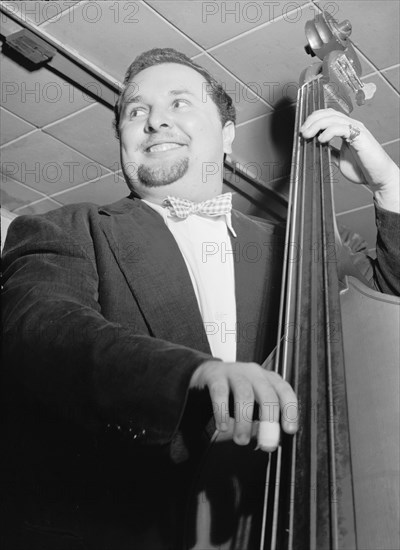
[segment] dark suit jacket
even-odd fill
[[[176,242],[159,215],[138,199],[128,198],[106,207],[85,204],[68,206],[44,215],[17,218],[10,229],[4,259],[3,321],[5,433],[10,458],[6,472],[12,504],[7,504],[8,547],[13,548],[77,548],[110,549],[175,547],[168,530],[174,531],[175,516],[168,517],[162,495],[168,487],[178,494],[177,479],[183,479],[186,466],[190,461],[181,428],[190,410],[192,429],[201,431],[212,414],[206,394],[188,395],[188,383],[197,366],[212,357],[188,272]],[[238,329],[237,360],[261,362],[275,345],[284,236],[282,227],[233,212],[232,223],[238,237],[233,240]],[[365,276],[383,292],[397,292],[398,251],[393,260],[396,216],[378,209],[379,238],[378,263],[359,258],[358,263]],[[158,531],[151,543],[147,537],[156,523]]]

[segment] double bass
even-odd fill
[[[329,145],[320,143],[316,138],[304,140],[298,130],[314,110],[331,107],[348,115],[353,109],[351,96],[360,106],[373,96],[374,86],[360,81],[361,66],[350,40],[351,26],[347,20],[339,24],[325,11],[306,24],[307,51],[321,60],[302,72],[297,102],[277,344],[275,351],[262,366],[275,370],[291,383],[299,398],[300,429],[295,436],[283,435],[275,453],[254,452],[255,445],[245,448],[236,446],[226,434],[216,432],[196,479],[189,504],[183,547],[187,549],[252,550],[386,550],[399,548],[399,337],[400,301],[397,297],[377,292],[365,284],[347,247],[343,245],[335,222],[332,174],[333,161]],[[222,493],[220,508],[206,495]],[[223,478],[237,471],[230,486]],[[297,254],[292,258],[294,243]]]

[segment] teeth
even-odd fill
[[[154,145],[149,148],[149,152],[160,152],[181,147],[181,145],[176,143],[164,143],[160,144]]]

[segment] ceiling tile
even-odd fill
[[[113,119],[113,111],[100,104],[96,104],[91,107],[52,125],[45,128],[44,131],[70,146],[79,151],[84,155],[116,171],[120,165],[119,158],[119,144],[114,132],[112,125]]]
[[[35,129],[35,127],[16,116],[4,109],[0,107],[0,125],[1,129],[0,138],[0,144],[2,145],[27,133]]]
[[[29,71],[3,54],[1,58],[2,72],[2,103],[5,108],[27,121],[37,126],[41,126],[47,124],[90,105],[94,102],[74,86],[56,75],[44,67],[34,71]]]
[[[40,200],[43,196],[42,194],[16,181],[2,173],[1,174],[1,187],[0,194],[2,207],[12,211],[34,201]]]
[[[400,91],[400,66],[399,66],[392,68],[382,71],[383,74],[395,88],[399,93]]]
[[[73,11],[60,18],[55,22],[45,22],[42,26],[51,35],[66,44],[70,44],[85,58],[99,67],[118,81],[122,80],[127,68],[136,56],[146,50],[158,47],[173,47],[191,56],[200,52],[199,48],[193,44],[185,37],[146,5],[139,2],[89,2],[79,2]]]
[[[46,198],[42,200],[23,207],[17,210],[18,215],[42,214],[60,207],[62,205],[49,198]]]
[[[5,4],[11,9],[13,13],[19,13],[22,18],[36,25],[40,25],[44,21],[51,19],[57,20],[65,10],[71,9],[75,3],[79,3],[76,1],[65,1],[61,0],[59,1],[12,1],[2,2]]]
[[[259,92],[257,83],[250,83],[250,88],[244,86],[236,79],[231,75],[215,61],[205,54],[196,58],[196,62],[208,70],[216,80],[220,82],[227,93],[231,96],[237,112],[237,124],[267,113],[271,112],[271,108],[252,91]]]
[[[373,204],[372,206],[344,214],[338,214],[337,219],[338,223],[348,228],[361,236],[367,243],[368,249],[376,248],[376,230],[374,210]]]
[[[233,146],[233,160],[240,163],[243,170],[250,175],[263,182],[269,182],[289,173],[291,164],[291,156],[294,116],[294,109],[287,109],[283,111],[279,111],[252,121],[237,128],[236,137]]]
[[[372,64],[364,54],[357,48],[355,48],[356,53],[359,60],[361,64],[361,74],[360,78],[363,76],[373,73],[377,71],[376,67]]]
[[[335,213],[341,213],[361,206],[365,206],[373,203],[373,197],[371,192],[362,185],[352,183],[344,178],[336,166],[333,172],[333,185],[335,209]]]
[[[399,63],[400,54],[399,35],[400,3],[396,0],[337,0],[333,2],[325,0],[317,3],[322,7],[326,6],[334,17],[340,21],[347,19],[351,22],[353,29],[351,36],[352,42],[379,68],[385,68]]]
[[[55,199],[63,204],[68,204],[84,202],[89,202],[101,205],[112,203],[124,197],[128,196],[130,192],[127,185],[123,179],[114,174],[109,174],[97,180],[69,190],[65,192],[56,195],[54,198]]]
[[[8,145],[2,147],[2,170],[9,176],[47,195],[54,193],[95,178],[105,173],[105,170],[96,163],[90,160],[48,135],[39,130]]]
[[[146,0],[146,2],[200,45],[207,49],[247,31],[251,30],[260,25],[276,19],[282,17],[289,21],[295,19],[299,16],[300,6],[308,0],[300,0],[296,2],[281,3],[277,2],[262,2],[258,1],[242,2],[229,0],[223,2],[191,0]],[[264,32],[269,32],[266,28]]]
[[[254,83],[264,99],[269,103],[279,107],[296,98],[300,74],[303,69],[313,63],[311,59],[305,52],[304,47],[306,40],[304,30],[305,22],[310,19],[311,13],[308,6],[301,11],[297,21],[293,22],[283,19],[273,23],[266,28],[257,30],[213,50],[212,55],[223,65],[236,75],[245,83]]]
[[[355,119],[364,123],[367,127],[380,142],[384,142],[393,140],[399,137],[400,126],[399,117],[399,99],[398,95],[393,89],[379,74],[376,74],[365,78],[365,82],[372,82],[377,86],[377,90],[373,98],[364,105],[360,106],[354,105],[354,109],[350,116]]]

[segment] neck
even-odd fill
[[[217,184],[204,186],[202,185],[182,185],[182,182],[175,182],[172,184],[160,187],[148,188],[139,191],[135,189],[134,191],[143,199],[145,199],[152,203],[161,205],[168,195],[183,199],[186,199],[196,203],[202,202],[213,198],[222,193],[222,182],[218,182]]]

